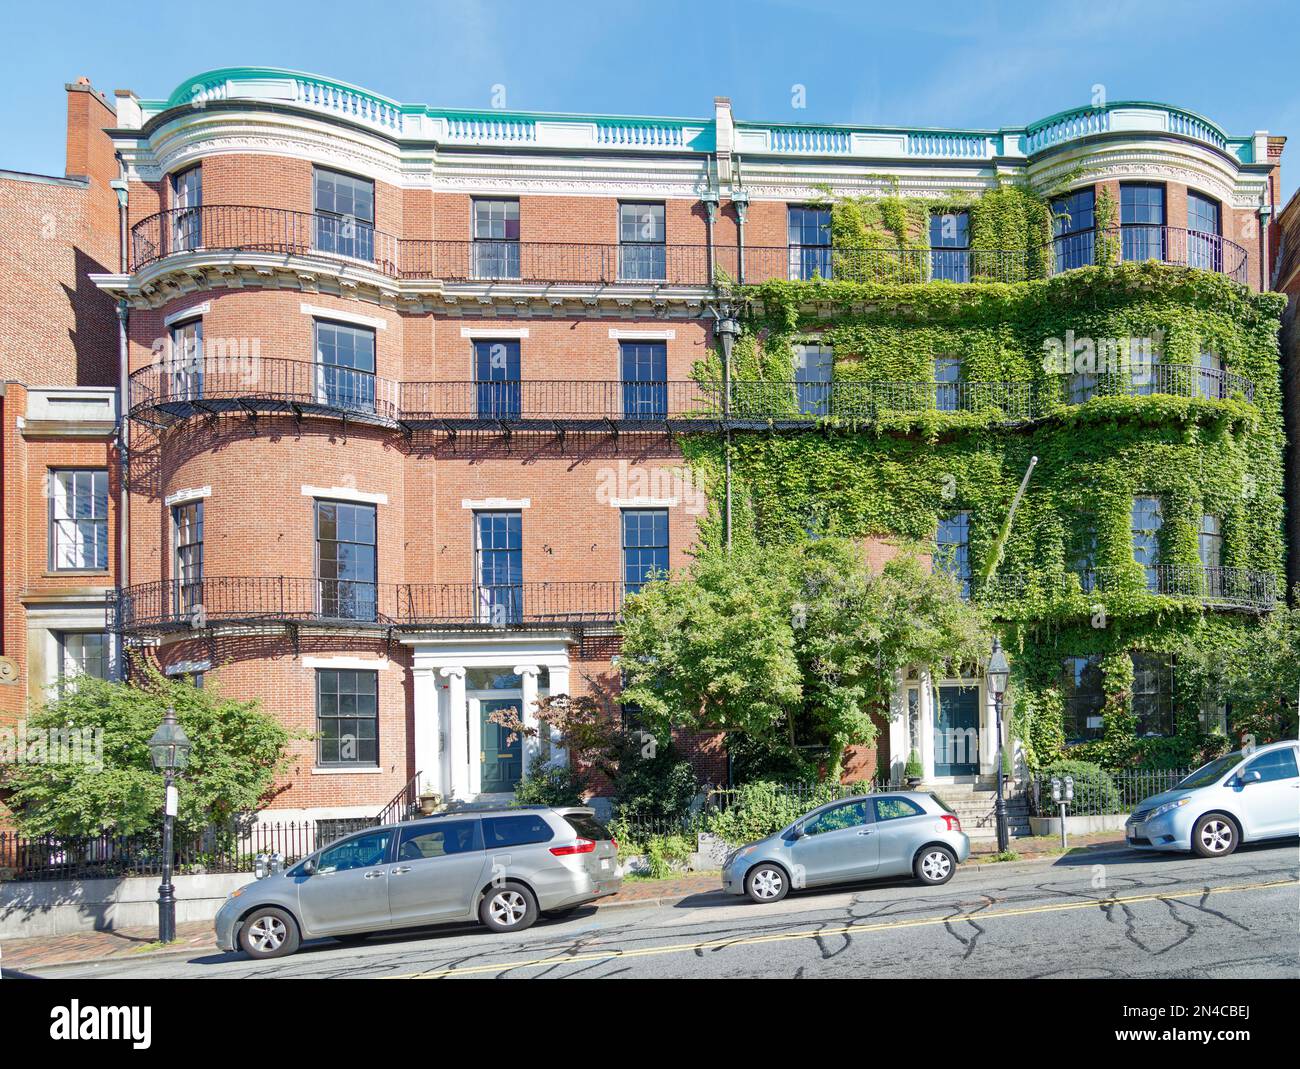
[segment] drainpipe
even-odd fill
[[[130,570],[129,548],[130,514],[128,482],[129,466],[128,377],[128,304],[125,298],[120,298],[117,303],[119,364],[118,373],[118,428],[117,439],[120,471],[119,492],[117,585],[119,592],[129,584]],[[119,206],[119,274],[128,274],[127,236],[128,232],[128,187],[125,179],[121,176],[110,183],[117,195]],[[119,676],[125,673],[120,650],[116,650]]]
[[[747,192],[743,189],[733,189],[731,198],[737,217],[738,273],[738,282],[743,285],[745,281],[745,271],[744,267],[745,255],[745,225],[748,205],[749,201]]]
[[[706,213],[707,259],[708,285],[714,285],[716,278],[715,243],[715,223],[717,216],[719,204],[719,196],[716,190],[709,188],[701,197]]]
[[[726,550],[730,552],[732,541],[732,439],[730,393],[730,369],[734,342],[740,331],[739,325],[730,308],[723,308],[716,324],[716,330],[722,346],[724,450],[724,539]]]

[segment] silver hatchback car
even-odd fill
[[[780,901],[788,890],[909,874],[929,885],[945,884],[970,853],[970,844],[957,816],[934,794],[909,792],[867,795],[840,800],[815,809],[779,832],[728,854],[722,873],[723,890],[762,903]]]
[[[1240,843],[1300,835],[1300,744],[1293,740],[1226,754],[1191,773],[1173,789],[1143,800],[1125,823],[1126,840],[1129,847],[1170,851],[1192,851],[1203,857],[1224,856],[1233,852]]]
[[[600,897],[616,893],[621,885],[615,841],[589,808],[522,808],[480,811],[462,810],[410,822],[371,828],[334,842],[290,867],[234,890],[215,917],[217,944],[224,950],[242,949],[253,958],[273,958],[293,953],[304,939],[328,936],[349,941],[378,931],[478,920],[496,932],[519,931],[532,925],[540,913],[561,914]]]

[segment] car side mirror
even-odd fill
[[[803,838],[807,834],[801,825],[795,825],[790,831],[790,838],[793,840],[797,840]]]
[[[1262,781],[1262,774],[1257,770],[1249,770],[1242,773],[1239,778],[1239,782],[1243,787],[1248,784]]]
[[[309,859],[303,862],[302,869],[303,874],[309,876],[313,875],[317,870],[317,866],[315,860]]]

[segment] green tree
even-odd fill
[[[108,682],[84,676],[27,719],[28,732],[71,728],[102,731],[102,763],[14,764],[3,772],[4,797],[24,835],[92,836],[100,834],[131,835],[154,830],[162,803],[162,778],[152,767],[147,743],[170,705],[192,744],[188,766],[179,780],[178,829],[191,832],[258,808],[288,763],[287,744],[294,736],[273,718],[260,711],[258,703],[225,699],[213,688],[202,689],[149,669],[139,682]]]

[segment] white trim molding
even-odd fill
[[[180,490],[168,495],[164,499],[165,505],[169,507],[180,504],[184,504],[192,501],[204,499],[211,496],[212,490],[211,485]]]
[[[487,499],[462,499],[461,508],[469,510],[520,510],[530,508],[532,499],[485,498]]]
[[[210,311],[210,302],[204,302],[172,313],[164,317],[164,326],[169,327],[187,320],[201,317]]]
[[[380,505],[388,505],[388,496],[384,493],[375,493],[360,491],[351,487],[318,487],[307,485],[301,485],[301,492],[302,496],[320,499],[332,499]]]
[[[339,310],[302,302],[299,310],[304,314],[317,318],[370,327],[376,330],[387,330],[387,321],[383,318],[365,315],[351,311]]]
[[[366,658],[351,656],[305,656],[301,658],[302,667],[307,668],[370,670],[380,671],[388,669],[392,664],[387,657],[371,658]]]
[[[619,340],[676,340],[676,331],[672,329],[631,329],[609,328],[609,338]]]
[[[609,506],[616,508],[666,508],[678,506],[681,501],[677,498],[664,498],[639,497],[635,498],[610,498]]]
[[[310,770],[312,775],[334,775],[345,774],[349,775],[362,774],[381,774],[385,771],[382,766],[344,767],[330,767],[314,767]]]
[[[529,338],[529,328],[509,328],[466,326],[461,326],[460,331],[461,338],[485,340],[512,340]]]

